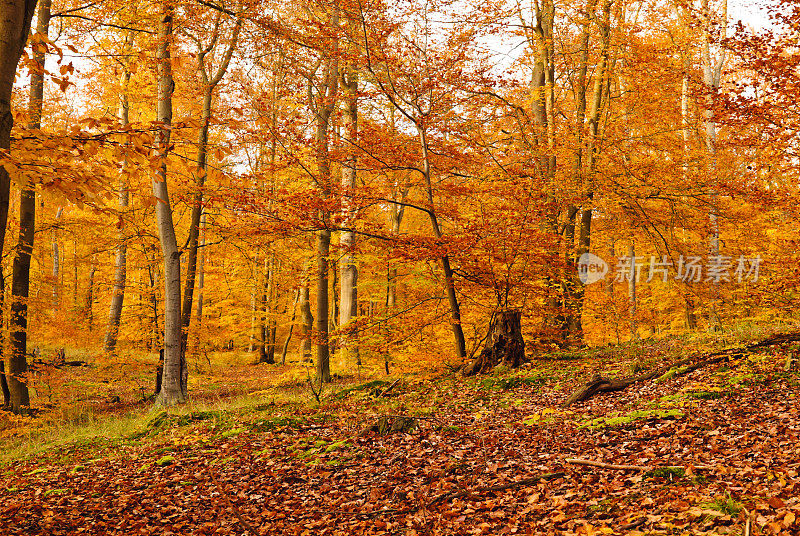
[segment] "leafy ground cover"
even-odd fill
[[[615,367],[627,374],[642,358],[641,352],[623,359],[611,349],[580,359],[540,359],[517,372],[499,371],[489,376],[466,379],[446,375],[421,381],[395,377],[381,382],[344,378],[323,393],[321,405],[311,401],[310,391],[297,381],[260,390],[227,405],[185,407],[178,413],[143,411],[118,433],[86,438],[37,451],[35,456],[7,458],[0,477],[0,517],[6,534],[657,534],[800,534],[800,423],[798,419],[799,376],[783,370],[786,356],[797,349],[783,345],[747,355],[718,367],[705,368],[680,377],[636,384],[619,393],[603,394],[562,411],[559,406],[588,375]],[[416,418],[411,430],[380,433],[374,425],[381,418]],[[648,361],[661,360],[659,347],[652,346]]]

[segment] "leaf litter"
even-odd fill
[[[274,426],[238,426],[235,433],[216,433],[208,420],[189,422],[188,427],[162,430],[154,437],[107,447],[77,446],[57,459],[25,460],[6,469],[0,481],[0,511],[4,534],[165,534],[317,535],[332,534],[800,534],[800,435],[797,376],[779,371],[780,357],[699,371],[661,383],[647,382],[620,393],[603,394],[564,411],[556,409],[569,393],[564,381],[508,382],[510,388],[496,389],[482,381],[447,378],[408,387],[390,403],[377,399],[331,397],[316,414],[274,416]],[[411,433],[363,433],[365,426],[387,411],[419,418]],[[721,396],[692,396],[697,392],[716,392]],[[575,459],[598,463],[600,467],[575,463]],[[605,426],[586,426],[602,418]]]

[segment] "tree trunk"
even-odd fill
[[[445,289],[451,313],[451,327],[454,337],[457,358],[466,359],[466,344],[461,324],[460,307],[455,289],[454,274],[450,264],[449,256],[445,254],[440,258],[445,280]],[[430,163],[426,133],[422,126],[417,125],[423,160],[423,177],[425,181],[428,205],[428,213],[434,234],[437,239],[442,239],[442,234],[436,214],[433,197],[432,188]]]
[[[166,0],[162,7],[162,12],[158,30],[158,67],[157,71],[158,91],[157,120],[164,125],[158,130],[155,143],[157,154],[162,160],[153,180],[153,194],[156,199],[156,218],[164,266],[164,361],[162,385],[156,399],[157,405],[170,406],[187,401],[186,382],[188,372],[182,351],[181,318],[181,284],[180,252],[177,243],[171,205],[167,184],[167,159],[169,151],[172,115],[172,97],[174,86],[171,65],[170,43],[172,38],[174,7],[170,0]]]
[[[300,294],[301,331],[300,357],[302,361],[308,361],[311,357],[311,342],[310,338],[313,327],[314,318],[311,311],[310,298],[310,291],[308,281],[305,281],[299,292]]]
[[[53,307],[57,310],[59,306],[60,299],[59,284],[60,286],[59,277],[61,273],[60,266],[61,262],[59,245],[58,240],[58,223],[61,219],[63,212],[63,207],[59,207],[56,212],[54,227],[52,235],[52,252],[53,264],[52,268],[53,288]]]
[[[295,293],[294,302],[293,300],[291,319],[289,325],[289,330],[287,335],[282,349],[280,365],[284,365],[286,361],[286,358],[295,323],[297,306],[299,301],[300,295],[300,288]]]
[[[160,326],[160,317],[158,307],[158,268],[155,263],[155,261],[151,261],[148,256],[148,277],[150,296],[150,308],[152,312],[151,330],[151,334],[148,340],[148,349],[152,350],[160,347],[162,338]]]
[[[5,372],[5,353],[3,350],[6,346],[5,325],[4,327],[5,298],[6,286],[2,266],[0,262],[0,384],[3,394],[3,409],[10,408],[11,401],[11,397]]]
[[[195,181],[196,189],[193,202],[190,222],[186,268],[186,277],[182,308],[181,327],[181,359],[185,370],[185,357],[192,314],[194,289],[197,270],[198,244],[200,233],[200,227],[203,210],[203,188],[208,169],[207,153],[210,123],[212,112],[212,99],[214,90],[226,72],[234,49],[236,45],[241,25],[241,19],[237,19],[231,38],[220,65],[213,77],[209,78],[205,60],[206,55],[212,51],[219,31],[219,22],[215,26],[210,47],[200,49],[198,55],[198,67],[203,85],[203,94],[201,118],[202,123],[198,137],[198,144],[197,171]],[[185,396],[187,388],[185,384],[187,374],[182,373],[182,389]]]
[[[272,308],[271,306],[275,275],[276,262],[274,250],[270,255],[267,263],[264,283],[261,296],[258,318],[259,318],[259,338],[258,342],[259,352],[259,363],[274,364],[274,344],[270,344],[271,332],[271,318]]]
[[[126,282],[127,258],[127,246],[125,234],[125,223],[127,208],[129,204],[129,195],[127,181],[125,177],[125,169],[128,163],[123,160],[123,172],[118,191],[118,202],[120,210],[118,243],[115,264],[114,281],[109,312],[109,319],[104,344],[104,349],[107,354],[114,355],[116,351],[122,310],[123,306]],[[128,87],[131,75],[130,71],[126,65],[121,82],[122,89],[119,96],[119,105],[118,116],[121,125],[127,125],[129,121],[129,110]],[[126,38],[126,45],[130,42]]]
[[[10,135],[13,124],[13,116],[11,108],[11,99],[18,63],[28,39],[31,22],[36,6],[36,0],[10,0],[3,3],[0,14],[0,150],[10,150]],[[12,352],[8,357],[0,355],[0,361],[4,362],[3,378],[4,382],[4,398],[15,412],[20,413],[28,403],[27,387],[22,381],[27,370],[27,362],[25,353],[20,354]],[[3,257],[10,197],[10,179],[7,168],[0,166],[0,258]]]
[[[13,263],[11,317],[11,357],[7,379],[10,393],[12,412],[23,413],[30,404],[27,383],[27,339],[28,317],[27,301],[29,294],[31,256],[34,242],[36,198],[35,186],[29,181],[21,192],[20,207],[20,228],[17,251]],[[31,75],[28,128],[32,130],[40,130],[43,104],[45,57],[46,45],[38,41],[33,48],[33,60],[36,66]],[[49,29],[51,0],[42,0],[38,11],[36,33],[41,38],[46,38]]]
[[[472,363],[464,367],[462,374],[466,376],[478,373],[491,371],[496,365],[502,363],[511,368],[518,368],[526,361],[524,349],[525,345],[521,330],[521,310],[504,310],[499,313],[493,327],[493,334],[484,349]]]
[[[96,271],[95,256],[93,252],[88,278],[86,302],[85,311],[88,330],[91,333],[93,329],[93,314],[94,292],[94,278]]]
[[[631,264],[630,269],[628,286],[629,306],[629,314],[631,338],[633,340],[638,340],[637,311],[637,301],[636,292],[637,282],[636,277],[637,275],[635,250],[634,245],[630,245],[628,254]]]
[[[343,192],[342,211],[344,229],[340,235],[340,245],[341,251],[340,266],[341,272],[340,277],[341,285],[339,315],[339,326],[342,331],[340,342],[342,356],[346,359],[352,354],[358,366],[360,360],[358,342],[358,334],[347,332],[348,324],[357,316],[358,284],[358,269],[355,261],[354,250],[356,245],[354,232],[355,218],[353,203],[353,197],[356,187],[358,112],[357,100],[358,86],[358,75],[354,63],[350,60],[343,71],[342,84],[345,90],[344,94],[343,127],[346,156],[342,166],[342,188]]]
[[[722,39],[727,38],[727,2],[723,3],[723,10],[720,16],[721,20],[712,20],[712,11],[709,5],[709,0],[702,0],[700,12],[703,20],[703,40],[701,54],[704,84],[706,88],[706,100],[704,111],[705,142],[708,159],[708,171],[711,178],[709,208],[708,218],[710,231],[709,244],[709,256],[711,260],[720,256],[719,243],[719,198],[717,168],[717,128],[713,106],[714,94],[720,89],[722,69],[725,62],[726,53],[724,49],[716,60],[712,58],[711,49],[711,42],[717,39],[711,36],[712,27],[719,27],[722,32]],[[717,281],[712,280],[710,317],[709,323],[713,330],[718,331],[722,329],[719,311],[719,290]]]
[[[328,336],[328,261],[331,232],[324,229],[317,232],[317,301],[316,314],[317,358],[317,374],[322,382],[327,383],[331,381],[330,370]]]
[[[338,42],[335,38],[331,44],[332,49],[324,52],[324,71],[318,84],[316,98],[314,94],[314,85],[309,78],[309,104],[316,118],[315,153],[317,173],[315,178],[322,199],[326,199],[331,193],[331,166],[329,150],[329,140],[330,120],[336,105],[336,96],[338,89],[339,69],[336,53]],[[317,231],[316,250],[317,269],[316,310],[317,374],[320,381],[327,383],[331,381],[330,368],[330,352],[328,336],[329,308],[329,260],[331,232],[328,226],[329,215],[325,209],[319,209],[319,223],[321,228]],[[335,11],[330,20],[331,27],[339,27],[339,11]]]

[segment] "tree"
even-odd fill
[[[20,196],[20,229],[16,256],[13,263],[11,317],[11,346],[12,358],[9,370],[14,379],[9,382],[12,411],[21,413],[29,404],[28,386],[18,377],[26,375],[27,370],[28,300],[30,281],[30,264],[34,241],[36,205],[36,193],[35,186],[29,178],[26,185],[22,190]],[[50,0],[43,0],[38,10],[31,77],[28,130],[34,131],[41,130],[42,109],[44,94],[45,54],[47,48],[50,13]]]
[[[118,340],[120,321],[124,301],[127,265],[127,246],[125,232],[125,212],[129,204],[129,190],[125,175],[127,163],[123,162],[123,171],[119,186],[118,201],[121,213],[119,220],[119,240],[115,262],[114,286],[109,311],[109,319],[104,344],[105,352],[111,354],[115,352]],[[123,47],[122,72],[120,83],[118,113],[119,122],[123,126],[128,125],[130,121],[129,113],[130,105],[128,92],[130,84],[131,72],[128,64],[133,39],[132,32],[126,34]]]
[[[13,0],[4,3],[0,9],[0,151],[8,151],[11,146],[11,132],[13,125],[13,117],[11,105],[11,97],[18,64],[28,38],[32,19],[36,8],[37,0]],[[2,378],[4,398],[4,406],[10,405],[13,411],[20,413],[28,403],[27,390],[23,381],[27,367],[26,356],[12,353],[8,359],[0,354],[0,374]],[[7,225],[10,195],[10,175],[5,165],[0,165],[0,257],[2,257]],[[4,278],[0,266],[0,280]]]
[[[162,4],[157,36],[157,120],[159,124],[155,140],[156,154],[160,160],[152,181],[153,195],[156,201],[156,218],[164,267],[164,352],[163,377],[156,401],[158,405],[170,406],[187,401],[187,393],[184,388],[188,371],[182,349],[181,310],[181,285],[180,251],[178,247],[167,181],[167,160],[170,150],[172,115],[172,97],[174,89],[171,60],[171,42],[173,38],[173,22],[175,7],[172,0],[165,0]]]
[[[210,39],[206,46],[199,37],[189,36],[194,40],[197,47],[197,71],[200,75],[202,104],[201,111],[201,125],[197,143],[197,169],[195,183],[196,191],[194,195],[189,231],[185,286],[182,307],[182,333],[181,352],[185,359],[192,313],[193,298],[197,271],[198,245],[203,208],[203,187],[208,171],[208,152],[209,132],[212,114],[212,103],[214,91],[227,71],[231,58],[236,47],[243,19],[237,18],[219,63],[214,73],[210,76],[211,67],[208,61],[218,43],[222,29],[222,13],[218,11]],[[186,385],[182,385],[182,389],[186,392]]]

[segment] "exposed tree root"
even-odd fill
[[[587,400],[598,393],[620,391],[635,383],[646,381],[659,377],[674,369],[673,377],[682,376],[709,365],[725,362],[733,358],[742,356],[755,350],[789,342],[800,342],[800,331],[772,336],[758,342],[743,347],[726,349],[700,356],[694,356],[684,359],[665,367],[657,368],[645,373],[625,378],[608,378],[597,374],[588,382],[575,391],[561,406],[567,407],[577,402]],[[705,359],[696,360],[700,357],[705,357]]]

